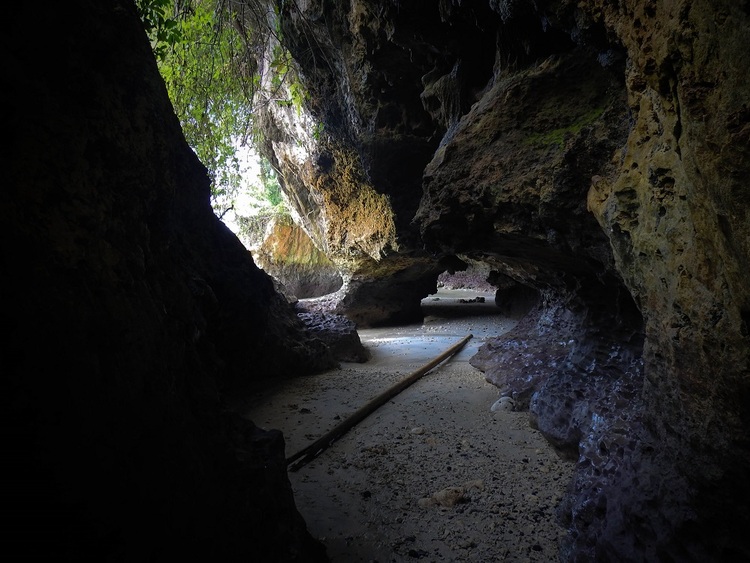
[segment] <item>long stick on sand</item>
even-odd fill
[[[412,384],[443,361],[458,352],[472,337],[471,333],[434,359],[417,370],[404,379],[373,399],[335,427],[321,438],[289,458],[286,461],[290,471],[296,471],[315,458],[349,430],[364,419],[378,408]]]

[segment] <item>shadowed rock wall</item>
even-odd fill
[[[643,414],[646,431],[641,452],[635,452],[617,479],[631,501],[622,512],[610,509],[594,521],[608,531],[638,521],[654,503],[661,504],[665,522],[607,547],[613,551],[651,541],[675,559],[727,560],[748,558],[749,546],[741,531],[750,525],[746,508],[750,493],[750,442],[747,437],[750,420],[750,337],[747,312],[750,299],[750,225],[748,189],[750,97],[744,70],[750,47],[745,39],[750,29],[750,7],[747,2],[689,2],[651,7],[629,2],[618,10],[592,2],[589,8],[593,21],[602,22],[619,37],[629,54],[625,75],[632,121],[626,145],[615,156],[621,165],[617,177],[610,179],[593,178],[588,200],[592,212],[610,238],[619,270],[645,319]]]
[[[405,3],[352,1],[346,8],[309,1],[301,12],[282,11],[284,31],[311,92],[311,107],[326,125],[321,152],[302,166],[300,197],[315,240],[350,268],[342,307],[367,320],[412,319],[447,257],[458,253],[538,292],[539,304],[512,335],[488,344],[474,360],[499,387],[530,408],[532,420],[554,444],[577,460],[577,472],[559,516],[570,531],[561,554],[570,561],[642,560],[715,561],[747,559],[750,398],[750,225],[747,181],[750,94],[746,82],[748,2],[522,2]],[[303,334],[300,322],[236,240],[209,211],[206,174],[183,141],[131,4],[114,2],[71,2],[56,8],[11,7],[9,21],[36,22],[32,44],[20,25],[5,33],[10,150],[7,185],[1,202],[7,337],[3,347],[9,478],[3,501],[15,524],[5,532],[33,555],[137,558],[258,556],[286,561],[320,557],[294,508],[283,468],[282,439],[226,414],[221,395],[256,380],[331,364],[322,343]],[[295,146],[280,128],[274,140],[281,152]],[[397,308],[383,303],[398,294]]]
[[[0,205],[5,335],[2,347],[4,437],[3,542],[9,554],[53,560],[214,560],[323,561],[323,548],[310,537],[294,505],[285,467],[283,439],[278,432],[266,432],[228,412],[221,394],[258,381],[301,373],[333,363],[323,343],[304,334],[301,322],[237,240],[211,213],[206,172],[184,140],[132,1],[99,0],[37,5],[16,2],[5,13],[13,24],[2,37],[6,66],[3,89],[6,101],[6,176]],[[33,38],[26,27],[20,22],[34,22]]]

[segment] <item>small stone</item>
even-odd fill
[[[425,430],[421,427],[415,427],[411,429],[411,433],[417,435],[419,435],[424,434]]]
[[[506,411],[513,411],[515,406],[515,402],[512,398],[508,397],[500,397],[491,407],[491,412]]]
[[[434,499],[430,497],[431,498],[423,498],[419,499],[417,503],[420,508],[428,508],[436,505],[437,504],[435,500]]]
[[[467,490],[475,489],[480,490],[484,490],[484,481],[480,479],[476,479],[478,480],[467,481],[469,482],[464,483],[463,487]]]
[[[464,500],[465,490],[463,487],[449,487],[435,493],[432,497],[438,505],[451,508]]]

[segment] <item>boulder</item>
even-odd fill
[[[298,316],[303,322],[309,332],[324,342],[331,351],[332,355],[339,361],[346,362],[366,362],[372,356],[367,348],[363,346],[357,332],[355,323],[343,316],[320,312],[297,312]]]

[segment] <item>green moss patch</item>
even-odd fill
[[[552,145],[556,145],[561,148],[563,147],[565,140],[568,135],[576,135],[585,127],[590,125],[596,121],[604,112],[604,108],[595,108],[583,115],[577,120],[568,126],[545,132],[537,133],[528,136],[525,141],[525,144],[534,145],[542,145],[547,146]]]

